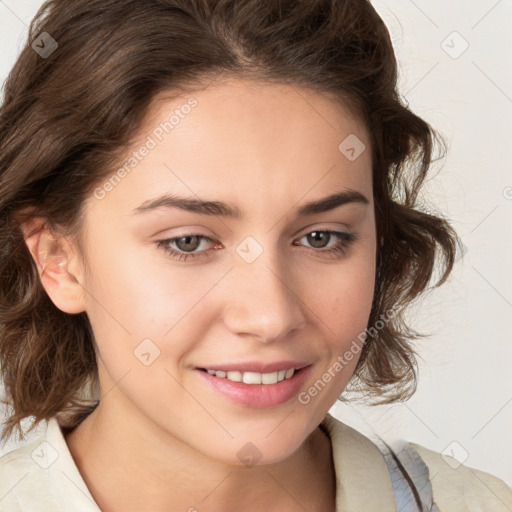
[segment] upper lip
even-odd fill
[[[198,367],[201,369],[220,371],[235,371],[246,372],[267,373],[271,373],[292,368],[296,369],[300,369],[310,365],[310,362],[300,361],[285,361],[267,362],[269,363],[255,361],[251,362],[245,362],[224,364],[220,363],[217,365],[210,365],[202,367]]]

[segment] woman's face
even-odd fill
[[[367,326],[374,290],[376,255],[376,236],[371,175],[370,140],[363,124],[326,97],[293,87],[234,80],[216,83],[189,96],[170,99],[160,96],[152,105],[123,168],[105,179],[86,203],[83,231],[87,269],[82,276],[86,310],[97,341],[102,399],[100,407],[118,421],[118,425],[173,438],[210,457],[238,465],[248,456],[270,464],[293,453],[324,417],[350,379],[360,354],[361,334]],[[305,207],[339,193],[347,195],[318,207]],[[239,379],[270,384],[239,383]],[[210,376],[206,369],[222,372]]]

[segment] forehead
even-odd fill
[[[121,163],[128,172],[108,195],[109,201],[121,200],[130,203],[132,208],[164,191],[220,199],[247,206],[298,201],[309,194],[308,200],[344,188],[359,190],[371,197],[371,177],[370,140],[364,123],[348,109],[328,95],[290,85],[258,82],[241,79],[228,79],[209,83],[206,87],[178,94],[167,91],[156,96],[151,103],[144,119],[133,138],[133,145]],[[133,152],[145,147],[144,156],[135,158]]]
[[[155,96],[149,106],[144,120],[138,132],[142,137],[156,128],[163,121],[169,120],[174,116],[172,131],[174,135],[179,125],[184,136],[187,129],[193,129],[196,140],[205,139],[204,134],[212,127],[219,128],[208,134],[208,139],[218,143],[227,142],[223,134],[237,135],[240,140],[257,142],[258,140],[273,141],[276,146],[285,144],[291,140],[309,138],[312,146],[318,146],[321,141],[325,141],[325,145],[336,142],[350,131],[369,144],[366,127],[354,109],[332,94],[318,92],[295,85],[250,80],[239,78],[224,78],[208,82],[203,86],[181,94],[165,91]],[[186,106],[194,100],[194,108]],[[278,130],[285,127],[284,132]]]

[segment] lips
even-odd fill
[[[196,368],[196,373],[202,382],[221,396],[227,398],[231,401],[251,408],[268,408],[283,404],[291,400],[298,394],[311,370],[313,364],[301,362],[287,361],[269,364],[259,363],[234,364],[213,366],[209,368]],[[284,371],[284,379],[279,381],[279,377]],[[254,369],[263,369],[267,371],[254,371]],[[289,378],[285,378],[288,371]]]

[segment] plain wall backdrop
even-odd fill
[[[462,238],[463,246],[449,282],[426,296],[410,314],[414,328],[432,334],[418,343],[420,372],[417,392],[408,402],[376,407],[338,403],[330,411],[336,417],[374,439],[377,434],[391,444],[398,439],[404,439],[456,457],[466,465],[493,473],[512,487],[512,345],[510,331],[512,312],[512,271],[510,263],[512,252],[512,172],[509,153],[512,139],[512,70],[509,57],[512,46],[512,2],[508,0],[451,1],[433,0],[382,0],[372,2],[390,30],[400,67],[400,89],[411,109],[443,134],[450,144],[447,158],[435,164],[424,197],[429,204],[448,218]],[[42,2],[38,0],[0,0],[0,83],[4,81],[25,39],[28,25]],[[11,443],[0,447],[0,454],[12,450],[17,444]],[[39,428],[27,438],[31,440],[44,430]]]

